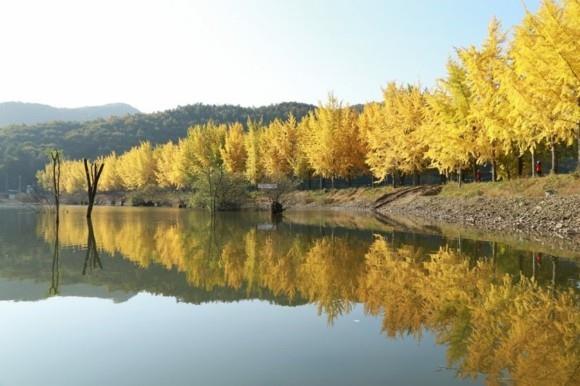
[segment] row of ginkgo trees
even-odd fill
[[[466,171],[475,172],[479,165],[491,165],[492,181],[523,174],[524,158],[534,164],[539,152],[551,153],[551,172],[557,172],[558,150],[570,151],[580,138],[580,0],[551,1],[544,0],[536,13],[527,12],[521,24],[515,27],[512,39],[508,40],[496,19],[491,21],[487,37],[481,47],[473,46],[457,50],[456,58],[448,60],[447,75],[434,89],[424,89],[417,85],[387,84],[382,102],[366,104],[360,112],[342,104],[333,96],[299,122],[291,116],[285,121],[276,120],[266,125],[256,122],[221,124],[208,123],[190,128],[187,136],[177,142],[155,146],[145,142],[120,155],[112,153],[99,160],[108,165],[101,179],[101,188],[106,191],[139,190],[152,186],[170,189],[186,188],[201,183],[216,197],[223,181],[244,180],[252,184],[289,178],[310,181],[312,177],[328,179],[334,187],[334,179],[348,180],[370,173],[379,182],[390,176],[394,182],[402,175],[418,175],[431,167],[443,174],[455,173],[460,177]],[[63,163],[63,192],[82,191],[86,185],[83,162],[71,160]],[[37,175],[42,186],[49,187],[50,167]]]

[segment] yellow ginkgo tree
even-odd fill
[[[551,171],[555,173],[557,169],[556,145],[561,144],[570,145],[580,137],[580,0],[566,0],[561,3],[551,0],[544,0],[536,14],[527,11],[522,23],[518,26],[510,50],[510,55],[514,72],[509,93],[511,104],[519,117],[519,126],[525,135],[535,140],[530,146],[532,151],[537,142],[543,141],[552,152]],[[580,162],[580,146],[577,153]]]
[[[304,141],[304,151],[315,174],[323,178],[329,178],[333,187],[336,178],[343,178],[349,180],[365,171],[366,167],[364,163],[365,150],[364,143],[361,139],[355,113],[350,107],[344,106],[337,98],[330,94],[326,103],[319,106],[306,120],[307,128]]]
[[[447,65],[448,76],[441,80],[436,90],[427,96],[426,118],[421,130],[421,138],[428,146],[424,156],[430,161],[430,166],[435,168],[442,174],[446,175],[456,170],[459,183],[462,183],[462,172],[473,163],[475,151],[474,146],[474,129],[470,118],[471,112],[472,94],[466,82],[466,73],[464,68],[457,62],[450,60]]]
[[[500,22],[494,18],[490,23],[488,29],[488,35],[481,48],[471,47],[458,50],[458,55],[466,71],[466,81],[472,97],[469,118],[475,134],[471,139],[473,140],[475,158],[479,164],[491,163],[492,182],[496,180],[498,175],[498,160],[512,153],[513,143],[512,125],[509,119],[509,104],[505,94],[500,86],[505,72],[509,70],[504,50],[505,36],[501,31]]]

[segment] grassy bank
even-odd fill
[[[546,193],[559,196],[580,196],[580,173],[563,175],[549,176],[538,178],[525,178],[496,182],[470,183],[464,184],[460,187],[457,183],[451,183],[444,185],[438,197],[451,200],[474,199],[479,197],[491,199],[512,199],[525,198],[536,199],[545,197]],[[395,189],[390,186],[367,187],[359,187],[335,189],[295,190],[282,195],[281,200],[286,208],[305,209],[322,209],[326,208],[360,210],[369,210],[373,208],[376,200],[386,194],[409,188],[409,186],[400,187]],[[184,206],[191,207],[193,193],[189,191],[172,191],[152,189],[142,191],[124,192],[102,192],[97,195],[97,205],[153,206],[176,207]],[[259,191],[252,191],[247,193],[240,205],[241,209],[267,209],[269,204],[266,193]],[[64,194],[62,201],[66,204],[81,204],[86,201],[86,193]],[[400,200],[410,202],[414,201],[414,195]],[[45,201],[50,201],[51,197],[46,194]]]
[[[381,186],[373,188],[369,187],[345,188],[339,189],[308,190],[291,192],[283,195],[282,199],[285,206],[291,208],[303,209],[314,208],[334,208],[357,209],[362,210],[372,208],[375,201],[384,194],[395,191],[392,187]]]
[[[448,197],[467,198],[481,196],[503,198],[529,198],[544,197],[547,192],[565,196],[566,195],[580,195],[580,173],[560,175],[550,175],[545,177],[535,178],[523,178],[506,181],[464,184],[460,187],[457,183],[451,183],[444,186],[440,194],[442,197]]]

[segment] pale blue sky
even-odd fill
[[[61,0],[3,0],[0,4],[0,28],[2,60],[0,75],[0,101],[16,100],[45,103],[65,107],[125,101],[146,112],[160,110],[197,102],[222,104],[260,105],[293,100],[317,104],[331,90],[345,102],[353,104],[381,98],[381,89],[388,81],[415,82],[430,86],[445,73],[445,63],[455,47],[482,43],[490,17],[498,16],[506,30],[521,20],[524,11],[520,0],[341,0],[222,0],[192,1],[160,0],[156,1],[116,0],[87,1]],[[539,0],[526,0],[528,7],[535,11]]]

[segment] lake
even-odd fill
[[[580,361],[579,265],[577,253],[513,239],[441,230],[435,227],[418,228],[364,214],[333,212],[287,212],[283,218],[272,219],[269,214],[256,212],[220,213],[214,218],[201,211],[149,208],[96,208],[89,224],[81,207],[64,207],[58,228],[51,210],[0,209],[0,386],[166,385],[578,385]]]

